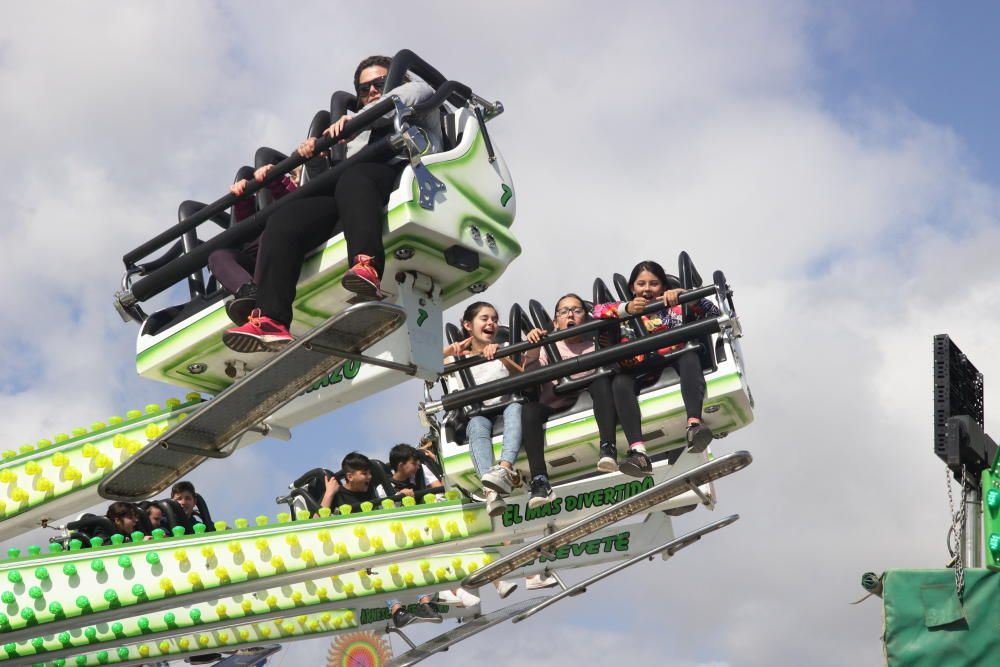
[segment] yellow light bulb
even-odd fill
[[[250,613],[252,609],[252,602],[248,599],[246,599],[241,602],[241,606],[242,610],[246,613]]]

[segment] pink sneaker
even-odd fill
[[[254,309],[251,313],[246,324],[227,330],[223,336],[223,341],[225,345],[236,352],[249,353],[264,351],[275,351],[294,340],[287,328],[282,324],[262,315],[260,309]]]
[[[365,255],[357,255],[355,265],[346,272],[342,280],[342,286],[347,290],[366,297],[378,298],[380,294],[380,280],[378,272],[371,264],[372,257]]]

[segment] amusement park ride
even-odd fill
[[[237,354],[224,345],[226,291],[204,276],[209,252],[254,238],[274,210],[333,182],[356,157],[327,162],[297,189],[232,227],[225,212],[238,198],[230,194],[209,205],[185,201],[176,224],[124,256],[126,275],[114,302],[122,317],[139,325],[136,361],[138,373],[190,391],[184,401],[169,401],[4,453],[0,469],[0,535],[7,539],[40,525],[47,526],[103,499],[137,501],[154,497],[207,459],[226,457],[264,437],[288,439],[297,425],[416,377],[427,386],[420,413],[437,442],[445,489],[356,511],[319,509],[303,487],[277,500],[291,509],[276,516],[211,522],[206,506],[193,526],[165,503],[167,526],[144,535],[92,537],[93,517],[69,522],[47,548],[11,549],[0,567],[0,665],[136,665],[225,653],[222,664],[258,664],[281,642],[368,630],[399,633],[412,648],[390,664],[410,665],[505,620],[519,622],[635,563],[674,553],[738,519],[731,515],[677,537],[670,517],[717,502],[714,481],[750,465],[749,453],[691,452],[684,439],[685,417],[676,373],[670,369],[638,398],[653,472],[642,478],[596,471],[599,436],[588,396],[546,423],[546,455],[556,499],[540,507],[529,508],[527,491],[514,492],[502,516],[487,514],[467,446],[455,435],[488,398],[513,394],[554,379],[567,391],[581,389],[569,376],[674,344],[697,349],[707,381],[705,421],[720,439],[753,421],[753,399],[746,381],[732,291],[721,271],[706,286],[686,253],[679,258],[676,286],[683,287],[682,304],[709,297],[722,314],[478,386],[465,373],[464,389],[447,392],[442,377],[468,368],[474,361],[443,365],[443,311],[495,283],[521,250],[510,230],[517,201],[510,174],[487,129],[503,110],[405,50],[395,55],[385,88],[389,90],[409,72],[436,89],[434,97],[412,109],[390,94],[348,122],[346,135],[390,116],[393,132],[380,141],[408,160],[386,212],[384,299],[360,303],[340,286],[348,264],[343,236],[338,234],[307,257],[296,292],[292,330],[297,340],[280,353]],[[386,599],[461,587],[475,589],[505,576],[554,575],[561,591],[491,611],[442,605],[443,616],[460,620],[458,626],[417,647],[388,620]],[[543,309],[533,301],[527,310],[513,307],[504,355],[519,355],[536,344],[521,340],[531,327],[553,329]],[[409,121],[414,113],[440,107],[445,137],[444,151],[426,155],[427,140]],[[189,301],[147,314],[141,304],[179,284],[186,284]],[[605,564],[607,569],[576,584],[563,582],[562,570]],[[272,169],[269,181],[306,161],[294,155]],[[594,284],[594,301],[618,300],[600,278]],[[608,330],[608,321],[593,321],[575,329],[577,335]],[[202,241],[197,232],[204,224],[219,224],[224,231]],[[348,95],[337,92],[331,102],[337,115]],[[319,112],[313,128],[329,125],[330,112]],[[615,275],[614,289],[625,300],[625,280]],[[243,197],[253,197],[266,183],[250,185]],[[332,140],[320,139],[317,150],[334,148]]]

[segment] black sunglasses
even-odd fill
[[[355,86],[358,96],[367,93],[373,85],[380,93],[384,89],[386,78],[385,76],[381,76],[363,83],[357,83]]]

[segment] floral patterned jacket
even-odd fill
[[[664,307],[650,314],[644,315],[639,318],[641,324],[648,334],[659,333],[680,326],[683,322],[683,307],[679,305],[671,307]],[[594,305],[593,316],[598,319],[625,318],[629,317],[626,307],[628,302],[615,302]],[[707,299],[702,300],[688,304],[689,311],[697,319],[720,316],[720,312],[716,305]],[[634,330],[624,322],[621,328],[621,342],[627,342],[637,339]],[[621,365],[626,368],[637,365],[646,359],[647,355],[639,355],[633,359],[621,361]],[[681,348],[684,344],[676,344],[648,353],[662,355]]]

